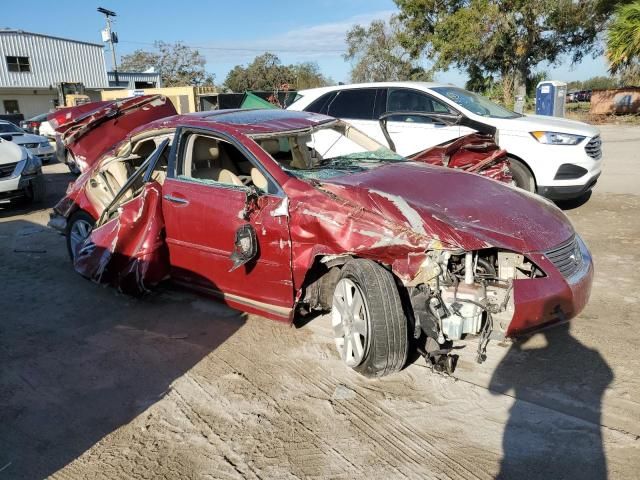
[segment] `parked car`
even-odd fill
[[[0,138],[0,200],[4,201],[16,199],[25,199],[32,202],[38,202],[43,200],[46,193],[46,188],[41,168],[42,166],[40,159],[32,154],[26,149],[12,142]]]
[[[411,338],[427,338],[425,355],[436,368],[452,370],[451,344],[467,335],[479,335],[478,359],[483,360],[488,339],[515,337],[572,318],[582,310],[589,297],[593,272],[590,252],[563,213],[550,202],[503,183],[474,174],[405,159],[343,121],[319,114],[278,110],[234,110],[172,116],[141,125],[131,132],[95,124],[93,129],[117,143],[78,178],[55,208],[49,225],[65,233],[70,257],[76,270],[93,281],[113,284],[125,292],[139,294],[166,278],[218,298],[235,308],[285,322],[313,312],[330,313],[337,350],[346,364],[365,376],[380,376],[400,370],[406,362]]]
[[[436,120],[428,120],[410,114],[411,111],[460,115],[471,120],[491,125],[497,129],[497,144],[508,152],[513,179],[520,188],[557,200],[582,196],[593,188],[602,170],[601,140],[598,129],[585,123],[554,117],[517,114],[471,92],[445,84],[420,82],[387,82],[383,83],[344,85],[299,91],[298,98],[288,109],[320,113],[344,119],[381,143],[386,141],[377,119],[386,112],[398,112],[389,122],[389,131],[399,153],[406,156],[472,132],[472,128],[458,124],[447,125]]]
[[[42,162],[46,163],[52,160],[55,156],[55,151],[46,137],[25,132],[24,130],[10,122],[0,121],[0,135],[4,140],[11,141],[27,149],[33,155],[38,157]]]
[[[20,127],[27,132],[43,136],[50,140],[55,140],[55,132],[51,126],[47,119],[49,113],[44,113],[31,118],[31,119],[20,121]]]

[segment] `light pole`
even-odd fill
[[[106,19],[106,35],[108,39],[107,41],[109,42],[112,54],[112,61],[114,72],[116,86],[119,86],[119,81],[116,58],[116,53],[114,44],[117,43],[117,36],[112,32],[111,27],[111,17],[115,17],[116,15],[115,11],[108,10],[102,7],[97,8],[97,10],[100,13],[104,14]],[[105,37],[103,34],[103,41]]]

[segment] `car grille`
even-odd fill
[[[23,143],[25,144],[21,144],[21,146],[31,149],[32,148],[37,148],[39,145],[39,143]]]
[[[568,241],[555,248],[549,250],[544,253],[565,278],[571,277],[581,266],[583,262],[582,254],[576,238],[575,236]]]
[[[602,142],[599,136],[595,136],[584,146],[587,155],[596,160],[601,158],[602,154],[601,150]]]
[[[12,163],[0,165],[0,178],[5,178],[11,176],[14,171],[17,164],[17,162],[13,163]]]

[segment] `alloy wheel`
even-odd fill
[[[355,367],[361,364],[365,357],[369,339],[368,314],[363,294],[357,284],[348,278],[343,278],[337,284],[334,293],[331,312],[332,324],[336,346],[343,360],[350,367]]]

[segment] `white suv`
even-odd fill
[[[513,178],[518,186],[555,200],[579,197],[588,192],[595,184],[602,168],[601,141],[598,129],[585,123],[554,117],[517,114],[467,90],[444,84],[420,82],[385,82],[381,83],[342,85],[300,91],[296,100],[288,109],[321,113],[346,120],[380,142],[387,144],[377,119],[384,113],[399,112],[388,119],[387,128],[399,154],[407,156],[472,132],[470,128],[459,125],[446,125],[435,118],[412,115],[409,112],[453,113],[497,128],[496,142],[509,153]]]

